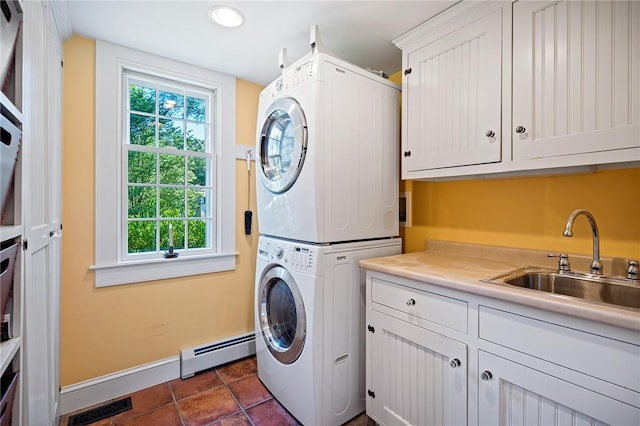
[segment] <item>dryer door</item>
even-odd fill
[[[267,109],[262,127],[260,131],[258,144],[261,179],[266,188],[273,193],[281,193],[287,191],[296,181],[304,162],[307,146],[307,124],[303,110],[294,98],[282,98],[277,100]]]
[[[281,266],[277,265],[269,269],[264,273],[260,282],[259,297],[259,313],[261,333],[270,352],[276,359],[284,364],[290,364],[297,360],[304,348],[306,333],[306,317],[303,300],[297,285],[290,273]]]

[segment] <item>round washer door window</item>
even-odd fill
[[[259,317],[263,337],[271,354],[279,361],[285,364],[291,364],[299,357],[305,344],[306,328],[306,316],[303,301],[297,285],[289,272],[281,266],[274,266],[263,275],[260,286]]]
[[[300,172],[304,162],[307,146],[307,126],[304,112],[296,100],[291,98],[283,98],[275,101],[266,112],[264,122],[259,137],[259,157],[262,182],[268,190],[274,193],[282,193],[289,189],[295,182]]]

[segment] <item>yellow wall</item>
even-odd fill
[[[438,239],[592,255],[591,229],[583,216],[576,219],[573,239],[562,236],[567,217],[576,208],[585,208],[595,216],[600,232],[600,249],[602,257],[615,257],[640,259],[640,198],[639,193],[640,169],[636,168],[577,175],[442,182],[412,182],[413,213],[413,227],[405,230],[405,248],[406,252],[424,250],[426,239]]]
[[[87,268],[94,263],[94,235],[95,91],[95,41],[74,36],[65,43],[64,92],[64,162],[63,183],[64,229],[62,275],[61,334],[61,385],[65,386],[143,364],[178,355],[181,348],[204,343],[253,330],[253,301],[256,246],[258,237],[254,193],[253,187],[254,230],[251,236],[244,235],[244,212],[247,200],[247,174],[245,161],[236,161],[236,252],[236,271],[97,289],[94,285],[94,273]],[[254,145],[258,95],[262,87],[248,82],[237,81],[236,142],[243,145]],[[256,180],[252,170],[252,188]]]

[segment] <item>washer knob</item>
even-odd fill
[[[281,259],[283,257],[284,251],[282,247],[277,247],[275,250],[275,256],[277,259]]]

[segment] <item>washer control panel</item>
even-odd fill
[[[260,240],[257,255],[271,262],[276,262],[281,264],[291,270],[303,272],[311,272],[316,264],[317,250],[313,247],[299,245],[295,243],[286,241]]]

